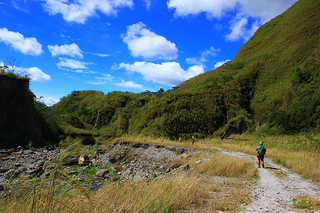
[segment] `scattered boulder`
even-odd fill
[[[69,166],[78,164],[78,158],[76,156],[68,154],[68,155],[65,156],[62,161],[63,165]]]
[[[56,149],[50,150],[46,148],[41,148],[30,150],[14,150],[10,155],[2,156],[5,160],[1,162],[2,166],[0,170],[0,185],[6,181],[11,181],[23,174],[30,178],[37,177],[43,178],[52,175],[58,170],[62,169],[62,174],[71,175],[76,175],[83,180],[89,176],[93,186],[102,184],[104,180],[108,179],[112,181],[125,180],[142,181],[157,178],[161,178],[183,170],[187,171],[191,169],[189,164],[181,165],[180,160],[196,150],[171,146],[146,144],[119,140],[118,142],[108,147],[99,147],[103,149],[101,153],[97,153],[93,156],[84,155],[78,156],[70,154],[65,155],[58,169],[55,159],[61,154],[61,149]],[[102,167],[105,168],[112,168],[112,175],[109,169],[98,169]],[[79,164],[85,166],[77,167],[71,167]],[[86,147],[87,150],[93,147]],[[93,173],[97,168],[97,171]]]
[[[202,161],[203,160],[199,160],[194,163],[199,164],[202,162]]]
[[[107,169],[101,169],[97,171],[95,175],[99,177],[103,177],[104,175],[109,173],[109,170]]]

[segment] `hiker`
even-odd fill
[[[260,169],[260,163],[262,163],[262,167],[264,168],[264,156],[266,152],[266,148],[263,145],[263,141],[260,141],[259,144],[256,149],[257,153],[256,155],[258,159],[258,166]]]
[[[194,145],[195,139],[194,135],[193,137],[192,135],[192,145]]]
[[[182,142],[182,138],[180,136],[179,138],[179,142],[181,143]]]

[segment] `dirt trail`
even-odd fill
[[[304,179],[300,176],[291,172],[291,171],[273,163],[271,159],[265,158],[266,168],[258,168],[260,178],[256,184],[253,189],[252,196],[253,201],[247,208],[244,212],[320,212],[320,211],[316,211],[300,210],[294,209],[293,204],[293,198],[301,195],[305,195],[310,196],[313,198],[320,198],[320,184]],[[256,157],[252,155],[246,154],[239,152],[233,152],[227,151],[221,148],[217,148],[221,153],[241,158],[243,157],[251,160],[257,163]],[[285,178],[280,178],[275,176],[275,171],[285,174]]]

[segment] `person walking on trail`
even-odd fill
[[[181,143],[182,142],[182,138],[180,136],[179,138],[179,142]]]
[[[263,169],[264,167],[264,156],[266,152],[266,149],[264,145],[263,146],[263,141],[260,141],[259,144],[256,149],[257,153],[256,155],[258,159],[258,166],[260,169],[260,164],[262,164]]]
[[[192,145],[194,145],[195,139],[194,135],[193,137],[192,135]]]

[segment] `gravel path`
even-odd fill
[[[246,207],[248,208],[243,212],[320,212],[320,211],[298,210],[293,208],[293,198],[302,195],[306,195],[315,198],[320,199],[320,184],[304,179],[300,176],[291,172],[291,171],[273,163],[271,159],[265,158],[266,168],[258,168],[259,176],[260,178],[257,183],[253,188],[252,195],[252,203]],[[231,152],[221,148],[217,148],[221,153],[241,158],[247,158],[257,163],[257,160],[255,156],[246,154],[239,152]],[[286,175],[286,177],[282,178],[277,177],[274,175],[274,171],[280,172]]]

